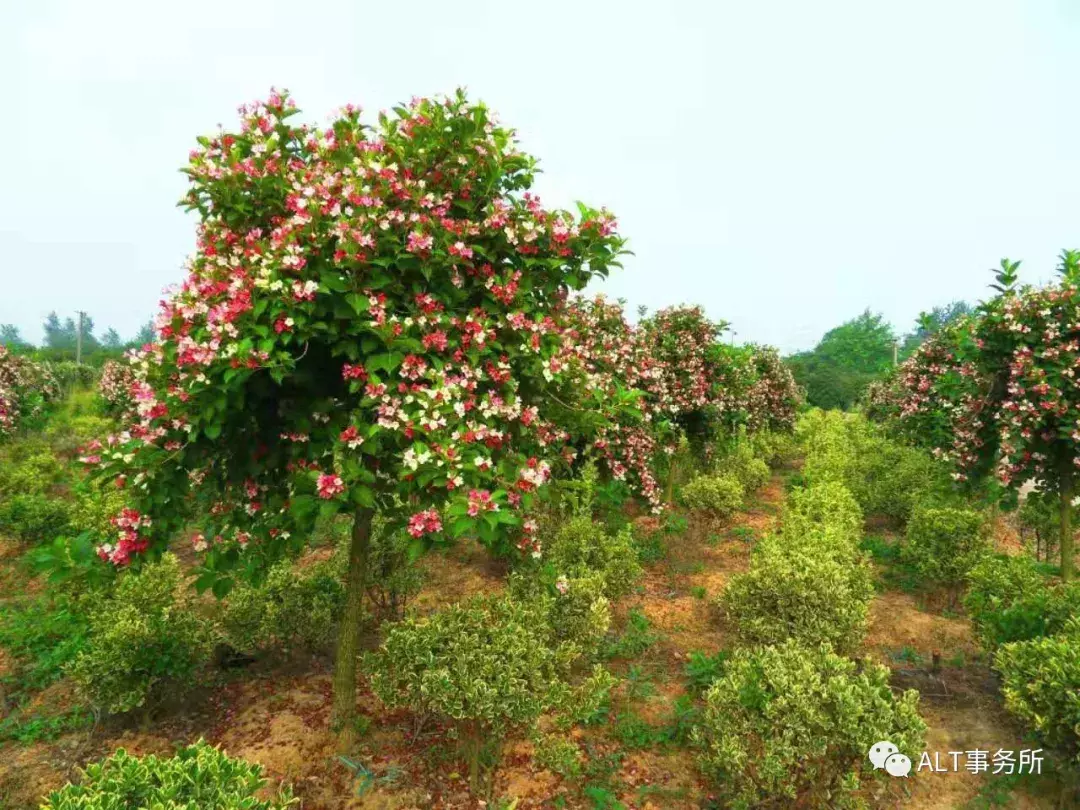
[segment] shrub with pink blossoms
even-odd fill
[[[0,440],[10,437],[24,422],[40,415],[49,402],[56,400],[60,394],[59,387],[48,365],[35,362],[26,357],[14,353],[0,344]]]
[[[1004,261],[996,276],[998,295],[978,307],[973,317],[952,326],[927,341],[900,369],[896,421],[907,434],[932,447],[935,454],[953,464],[956,479],[976,481],[992,474],[1012,498],[1027,481],[1034,480],[1040,491],[1058,494],[1063,578],[1071,579],[1073,564],[1072,504],[1080,462],[1080,386],[1076,385],[1080,364],[1080,251],[1065,251],[1059,269],[1061,281],[1041,288],[1018,285],[1017,263]]]
[[[335,689],[335,717],[351,714],[355,627],[364,580],[363,553],[375,509],[424,545],[467,533],[500,550],[512,549],[534,495],[561,460],[567,432],[540,414],[548,391],[560,386],[562,337],[552,314],[568,293],[607,273],[623,247],[610,213],[581,206],[576,214],[546,209],[531,192],[534,160],[517,149],[513,133],[461,93],[441,100],[416,99],[367,125],[356,107],[345,107],[325,129],[293,124],[294,105],[285,93],[274,93],[264,102],[242,107],[240,128],[201,139],[186,170],[192,186],[184,202],[200,216],[197,245],[184,282],[166,301],[155,323],[160,339],[143,353],[146,370],[132,390],[137,413],[101,454],[101,476],[126,475],[133,508],[154,520],[139,536],[155,554],[182,525],[194,519],[208,542],[199,583],[224,593],[235,575],[262,567],[304,541],[318,512],[352,511],[356,519]],[[470,509],[470,492],[488,491],[490,508]]]
[[[106,411],[115,416],[127,416],[134,407],[134,403],[132,390],[136,382],[135,370],[131,363],[125,360],[121,361],[109,360],[103,365],[98,385],[98,391],[105,403]]]

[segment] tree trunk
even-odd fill
[[[346,580],[346,601],[344,614],[339,625],[333,685],[333,704],[331,718],[332,727],[338,731],[340,744],[343,750],[351,748],[355,740],[356,679],[364,594],[373,515],[374,511],[368,508],[358,508],[355,513],[351,536],[348,570]]]
[[[1060,536],[1061,574],[1063,581],[1068,581],[1072,578],[1073,566],[1073,539],[1072,516],[1072,503],[1074,495],[1074,477],[1072,460],[1070,458],[1067,464],[1062,466],[1060,485],[1059,520]]]

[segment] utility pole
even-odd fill
[[[894,367],[898,365],[898,341],[894,341],[893,348],[893,363]]]
[[[83,334],[85,311],[78,311],[77,313],[79,317],[76,338],[76,364],[81,366],[82,338]]]

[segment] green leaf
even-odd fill
[[[214,581],[212,589],[215,596],[220,599],[228,595],[233,586],[233,580],[230,578],[221,578]]]

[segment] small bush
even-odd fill
[[[896,698],[889,687],[889,669],[872,663],[859,665],[834,653],[826,647],[807,648],[789,640],[781,645],[736,651],[726,665],[723,676],[706,692],[704,713],[693,735],[703,772],[719,792],[724,807],[745,808],[765,806],[842,808],[859,806],[855,794],[863,777],[873,775],[866,751],[879,740],[889,740],[912,759],[922,751],[925,725],[917,713],[918,692],[911,690]]]
[[[783,509],[781,524],[785,536],[797,536],[821,526],[827,526],[840,539],[857,547],[862,535],[863,517],[861,508],[849,489],[840,482],[828,480],[810,487],[799,487],[792,490]]]
[[[286,559],[271,568],[265,580],[260,585],[241,585],[230,592],[222,614],[222,626],[229,641],[236,649],[250,653],[272,650],[288,650],[299,647],[315,651],[330,646],[345,601],[342,571],[336,561],[322,561],[303,567]]]
[[[1008,642],[1028,640],[1059,633],[1069,619],[1080,614],[1080,583],[1056,584],[1049,582],[1033,559],[1025,555],[987,557],[971,568],[967,577],[968,589],[963,602],[982,644],[991,651]]]
[[[571,739],[559,734],[545,734],[537,737],[534,741],[534,759],[539,768],[544,768],[566,779],[576,779],[580,777],[582,772],[582,762],[581,753],[576,743]]]
[[[516,572],[508,579],[509,590],[515,599],[525,602],[535,602],[545,608],[547,621],[557,641],[574,643],[585,653],[590,655],[596,652],[610,628],[611,620],[610,602],[605,595],[605,583],[602,574],[590,573],[573,577],[561,576],[552,583],[526,573]]]
[[[913,512],[907,527],[905,540],[901,547],[901,560],[911,566],[922,579],[945,586],[955,586],[961,584],[971,569],[989,550],[985,520],[979,513],[969,509],[920,507]]]
[[[610,532],[601,524],[586,516],[578,516],[570,519],[543,542],[543,565],[556,575],[576,578],[597,574],[603,579],[603,594],[612,600],[630,592],[642,573],[632,529],[628,526],[617,532]]]
[[[742,506],[745,492],[744,488],[737,478],[729,474],[699,476],[682,488],[682,501],[688,508],[703,510],[721,518],[728,518]]]
[[[1062,751],[1074,760],[1080,755],[1080,621],[1071,620],[1060,635],[1004,644],[994,656],[994,668],[1002,675],[1002,691],[1007,709],[1035,731],[1046,744]]]
[[[380,619],[399,620],[403,617],[407,602],[418,593],[423,583],[423,573],[411,558],[409,552],[411,537],[403,530],[393,532],[388,530],[385,521],[381,516],[377,516],[373,524],[368,560],[368,569],[366,591],[374,612]],[[341,551],[347,555],[346,545]]]
[[[750,435],[749,441],[754,453],[772,467],[785,465],[797,455],[797,448],[793,435],[771,431],[760,431]]]
[[[40,494],[15,494],[0,501],[0,532],[8,534],[25,542],[47,542],[68,531],[71,519],[71,509],[66,501]]]
[[[42,805],[40,810],[122,810],[126,808],[153,808],[163,810],[192,810],[207,808],[218,810],[282,810],[294,804],[287,791],[272,799],[257,798],[265,784],[259,765],[228,757],[225,753],[201,741],[180,750],[174,757],[161,759],[153,755],[137,758],[120,749],[101,762],[89,765],[82,773],[78,784],[70,784],[50,794]]]
[[[747,645],[780,643],[791,638],[813,647],[825,642],[841,652],[853,651],[860,643],[865,633],[869,605],[874,593],[871,570],[865,560],[856,563],[839,561],[824,553],[811,555],[801,548],[792,549],[766,543],[755,551],[750,568],[734,576],[719,599],[719,604],[740,643]]]
[[[735,477],[747,493],[757,491],[769,481],[771,475],[768,466],[764,460],[755,455],[752,445],[745,440],[737,443],[728,454],[720,457],[715,465],[715,472],[722,475],[727,474]]]
[[[210,657],[212,638],[208,623],[197,614],[186,598],[178,563],[173,555],[167,554],[159,561],[147,566],[139,573],[130,572],[120,579],[113,593],[92,607],[87,647],[71,663],[69,671],[82,694],[95,705],[114,713],[126,712],[145,705],[167,691],[172,692],[193,686]]]
[[[0,461],[0,492],[9,496],[28,495],[44,495],[63,482],[68,474],[66,469],[47,446],[35,441],[27,441],[5,449],[4,457]]]
[[[497,762],[499,745],[507,732],[515,728],[532,728],[540,714],[570,703],[574,692],[568,680],[571,664],[580,657],[580,649],[572,643],[556,641],[544,608],[505,598],[479,597],[444,609],[423,619],[409,618],[391,628],[378,652],[367,657],[373,691],[388,708],[406,708],[422,716],[435,716],[452,725],[469,764],[471,785],[476,789],[482,760]]]

